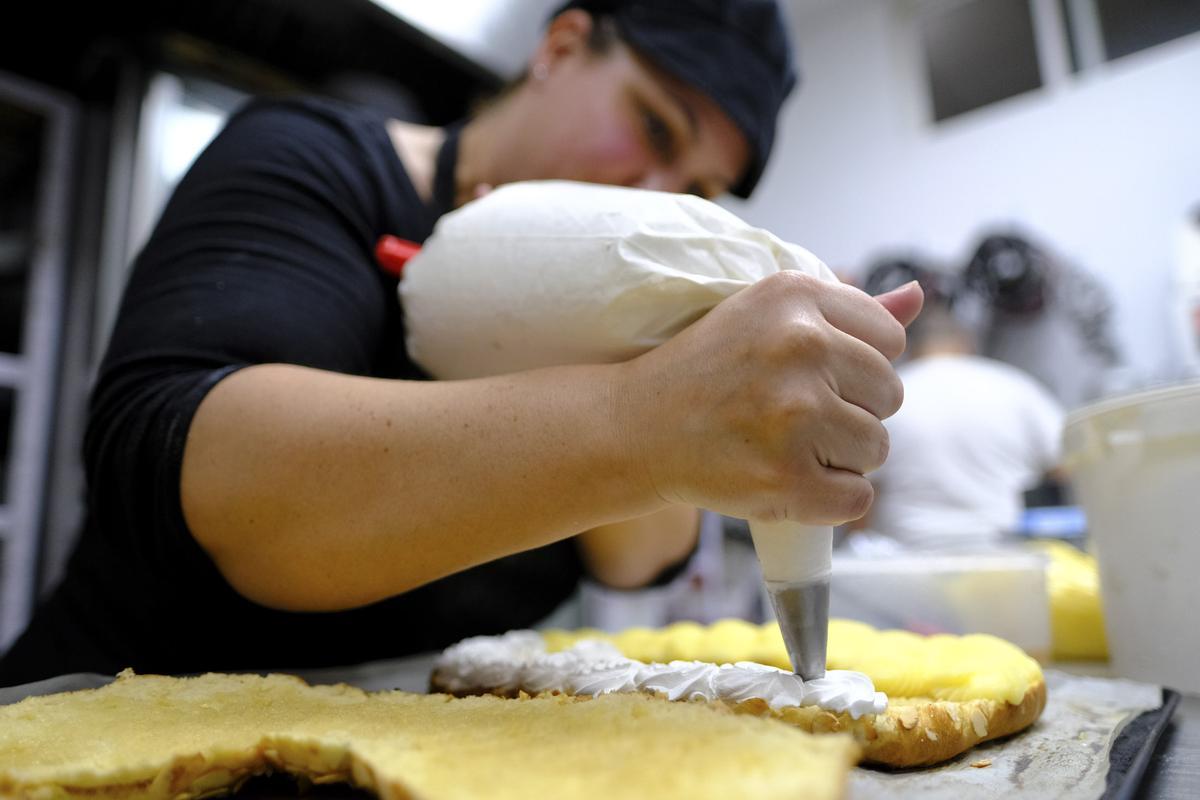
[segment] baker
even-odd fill
[[[382,234],[423,242],[441,215],[504,183],[558,178],[704,195],[750,195],[770,155],[778,109],[794,84],[791,53],[779,11],[769,0],[579,0],[554,14],[521,81],[472,119],[444,130],[401,123],[367,110],[314,99],[256,101],[239,112],[183,178],[135,265],[94,390],[85,447],[88,488],[86,523],[62,582],[0,664],[0,685],[78,671],[184,672],[335,665],[438,649],[465,636],[529,626],[565,599],[585,572],[610,585],[632,587],[651,582],[686,558],[695,541],[697,506],[740,516],[780,515],[815,523],[837,523],[864,514],[872,495],[865,473],[880,465],[888,446],[881,420],[897,410],[902,392],[890,364],[921,301],[914,286],[874,299],[847,287],[782,273],[738,293],[662,346],[623,364],[556,367],[476,380],[430,382],[405,352],[395,278],[378,269],[371,252]]]

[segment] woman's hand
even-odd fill
[[[755,519],[786,519],[813,524],[837,524],[862,516],[869,509],[874,493],[864,474],[879,467],[888,455],[888,435],[881,421],[899,409],[903,388],[890,362],[904,352],[905,327],[918,313],[923,295],[914,283],[875,299],[850,286],[824,282],[798,272],[781,272],[733,296],[664,345],[624,365],[618,388],[628,446],[663,501],[699,506],[733,516]]]

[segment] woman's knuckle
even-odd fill
[[[771,288],[780,291],[807,293],[811,290],[817,279],[803,272],[795,270],[783,270],[768,277]]]
[[[897,375],[893,372],[884,383],[886,390],[886,399],[883,418],[889,417],[895,414],[902,406],[904,397],[904,389],[903,384]]]
[[[865,515],[869,510],[874,498],[874,492],[870,482],[864,478],[855,482],[845,495],[845,510],[848,519],[858,519]]]
[[[894,360],[903,354],[906,348],[907,333],[903,325],[897,320],[889,317],[889,323],[886,327],[884,338],[884,354],[890,360]]]
[[[802,345],[807,338],[813,334],[812,327],[808,320],[801,318],[788,320],[784,325],[778,327],[772,340],[777,344],[782,352],[789,354],[796,349],[797,345]]]
[[[881,425],[876,444],[876,456],[875,461],[871,469],[877,469],[885,463],[890,453],[890,435],[887,429]]]
[[[829,330],[812,320],[804,319],[796,322],[789,327],[786,338],[786,348],[788,360],[823,363],[833,356],[834,342]]]
[[[776,396],[775,407],[776,415],[781,425],[785,426],[788,431],[794,433],[801,424],[814,413],[813,402],[806,392],[796,392],[780,391]]]

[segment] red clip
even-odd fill
[[[419,244],[390,235],[384,235],[379,238],[376,244],[374,253],[377,263],[382,270],[400,279],[407,262],[421,250]]]

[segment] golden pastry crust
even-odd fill
[[[901,768],[933,765],[951,759],[982,742],[1017,733],[1030,725],[1041,715],[1047,696],[1045,682],[1039,681],[1027,691],[1021,703],[1013,704],[1002,701],[978,699],[960,702],[909,698],[890,698],[888,710],[881,715],[866,715],[855,721],[846,713],[837,714],[814,707],[791,707],[772,712],[763,701],[747,701],[735,707],[735,712],[774,716],[812,733],[849,732],[863,749],[863,760],[868,763]]]
[[[554,797],[567,800],[603,797],[726,798],[730,796],[831,799],[844,795],[848,771],[860,753],[850,736],[816,737],[768,720],[751,720],[726,710],[662,703],[646,695],[605,696],[599,699],[542,696],[511,701],[488,696],[466,699],[395,692],[368,693],[348,686],[309,686],[290,676],[208,675],[186,679],[125,674],[104,688],[32,698],[0,709],[0,797],[45,800],[89,797],[104,800],[189,800],[228,793],[250,776],[274,770],[306,776],[318,783],[348,781],[375,792],[382,800]]]

